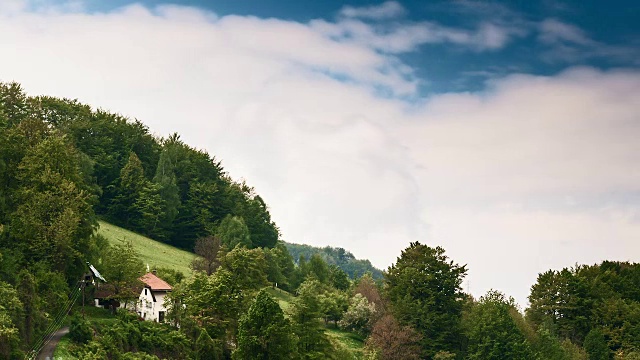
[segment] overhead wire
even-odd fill
[[[75,287],[74,291],[70,294],[69,299],[65,304],[60,310],[46,329],[42,338],[33,344],[32,348],[29,352],[28,359],[35,359],[44,346],[49,343],[55,334],[56,331],[60,326],[66,317],[69,311],[75,302],[78,298],[80,294],[80,287]]]
[[[52,322],[47,330],[44,334],[45,336],[34,349],[32,352],[34,359],[40,352],[52,339],[54,337],[57,330],[62,324],[66,317],[69,311],[79,296],[79,292],[75,292],[75,294],[68,302],[65,308],[62,309],[62,315]]]

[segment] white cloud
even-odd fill
[[[344,6],[339,14],[345,17],[373,19],[377,20],[400,17],[406,12],[402,5],[395,1],[388,1],[379,5],[360,7]]]
[[[316,20],[311,22],[311,27],[326,36],[341,42],[373,49],[387,53],[395,54],[404,53],[416,50],[420,45],[429,44],[452,44],[459,45],[472,50],[479,51],[496,50],[504,47],[515,37],[520,37],[527,34],[520,29],[505,26],[501,26],[488,22],[480,23],[475,30],[463,29],[443,26],[437,23],[425,21],[421,22],[405,22],[391,25],[387,24],[371,24],[355,19],[344,19],[334,23],[323,20]]]
[[[595,42],[585,34],[583,30],[571,24],[567,24],[555,19],[546,19],[539,24],[539,40],[545,43],[550,44],[561,42],[570,42],[583,45],[591,45]]]
[[[592,39],[581,29],[574,25],[566,23],[556,19],[546,19],[539,24],[538,28],[539,32],[538,36],[538,40],[550,48],[543,55],[544,59],[549,62],[564,62],[573,63],[595,58],[603,59],[613,63],[623,63],[640,64],[640,52],[637,47],[621,45],[606,44]]]
[[[395,57],[381,54],[369,45],[330,36],[318,25],[235,16],[220,17],[189,8],[165,7],[151,11],[139,5],[103,14],[14,11],[11,16],[0,15],[0,81],[19,80],[29,93],[68,97],[140,119],[161,136],[178,131],[188,143],[210,150],[233,176],[246,178],[266,200],[287,241],[344,247],[382,267],[389,265],[412,240],[443,246],[456,262],[470,263],[470,287],[476,296],[491,287],[499,288],[523,301],[538,271],[608,258],[631,258],[639,256],[639,204],[618,199],[640,194],[638,100],[640,96],[640,73],[629,70],[602,72],[586,68],[574,69],[554,77],[514,75],[494,82],[488,90],[475,94],[441,94],[416,104],[373,96],[375,87],[386,86],[398,93],[414,94],[415,83],[410,70]],[[487,32],[488,44],[503,41]]]

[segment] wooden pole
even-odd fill
[[[84,310],[85,302],[85,286],[86,282],[84,278],[83,277],[82,284],[82,316],[84,320],[85,318],[85,308]]]

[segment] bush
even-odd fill
[[[90,325],[87,321],[76,315],[71,321],[69,335],[70,339],[74,342],[80,344],[85,344],[89,342],[93,337],[93,330]]]

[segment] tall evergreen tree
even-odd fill
[[[239,320],[238,337],[238,346],[233,355],[234,359],[262,359],[266,360],[289,359],[293,358],[296,352],[294,341],[291,331],[289,322],[285,317],[278,303],[272,299],[266,291],[262,290],[257,296],[245,315]]]
[[[431,357],[440,351],[446,351],[455,352],[459,350],[462,336],[460,321],[464,295],[460,286],[466,273],[466,267],[458,265],[448,259],[441,247],[434,248],[415,242],[403,251],[396,263],[390,267],[385,275],[386,293],[391,303],[393,312],[401,323],[411,325],[422,337],[421,344],[425,355]]]
[[[158,163],[155,175],[153,180],[159,187],[159,192],[160,196],[164,202],[164,207],[162,217],[163,223],[166,228],[170,228],[173,222],[177,217],[180,204],[180,196],[178,187],[176,181],[175,169],[177,160],[176,155],[179,138],[177,134],[173,134],[164,144]]]
[[[120,172],[119,182],[117,191],[118,195],[113,199],[109,213],[112,218],[122,225],[130,227],[138,221],[141,217],[139,209],[136,205],[140,195],[147,183],[141,161],[135,153],[131,151],[127,162]]]

